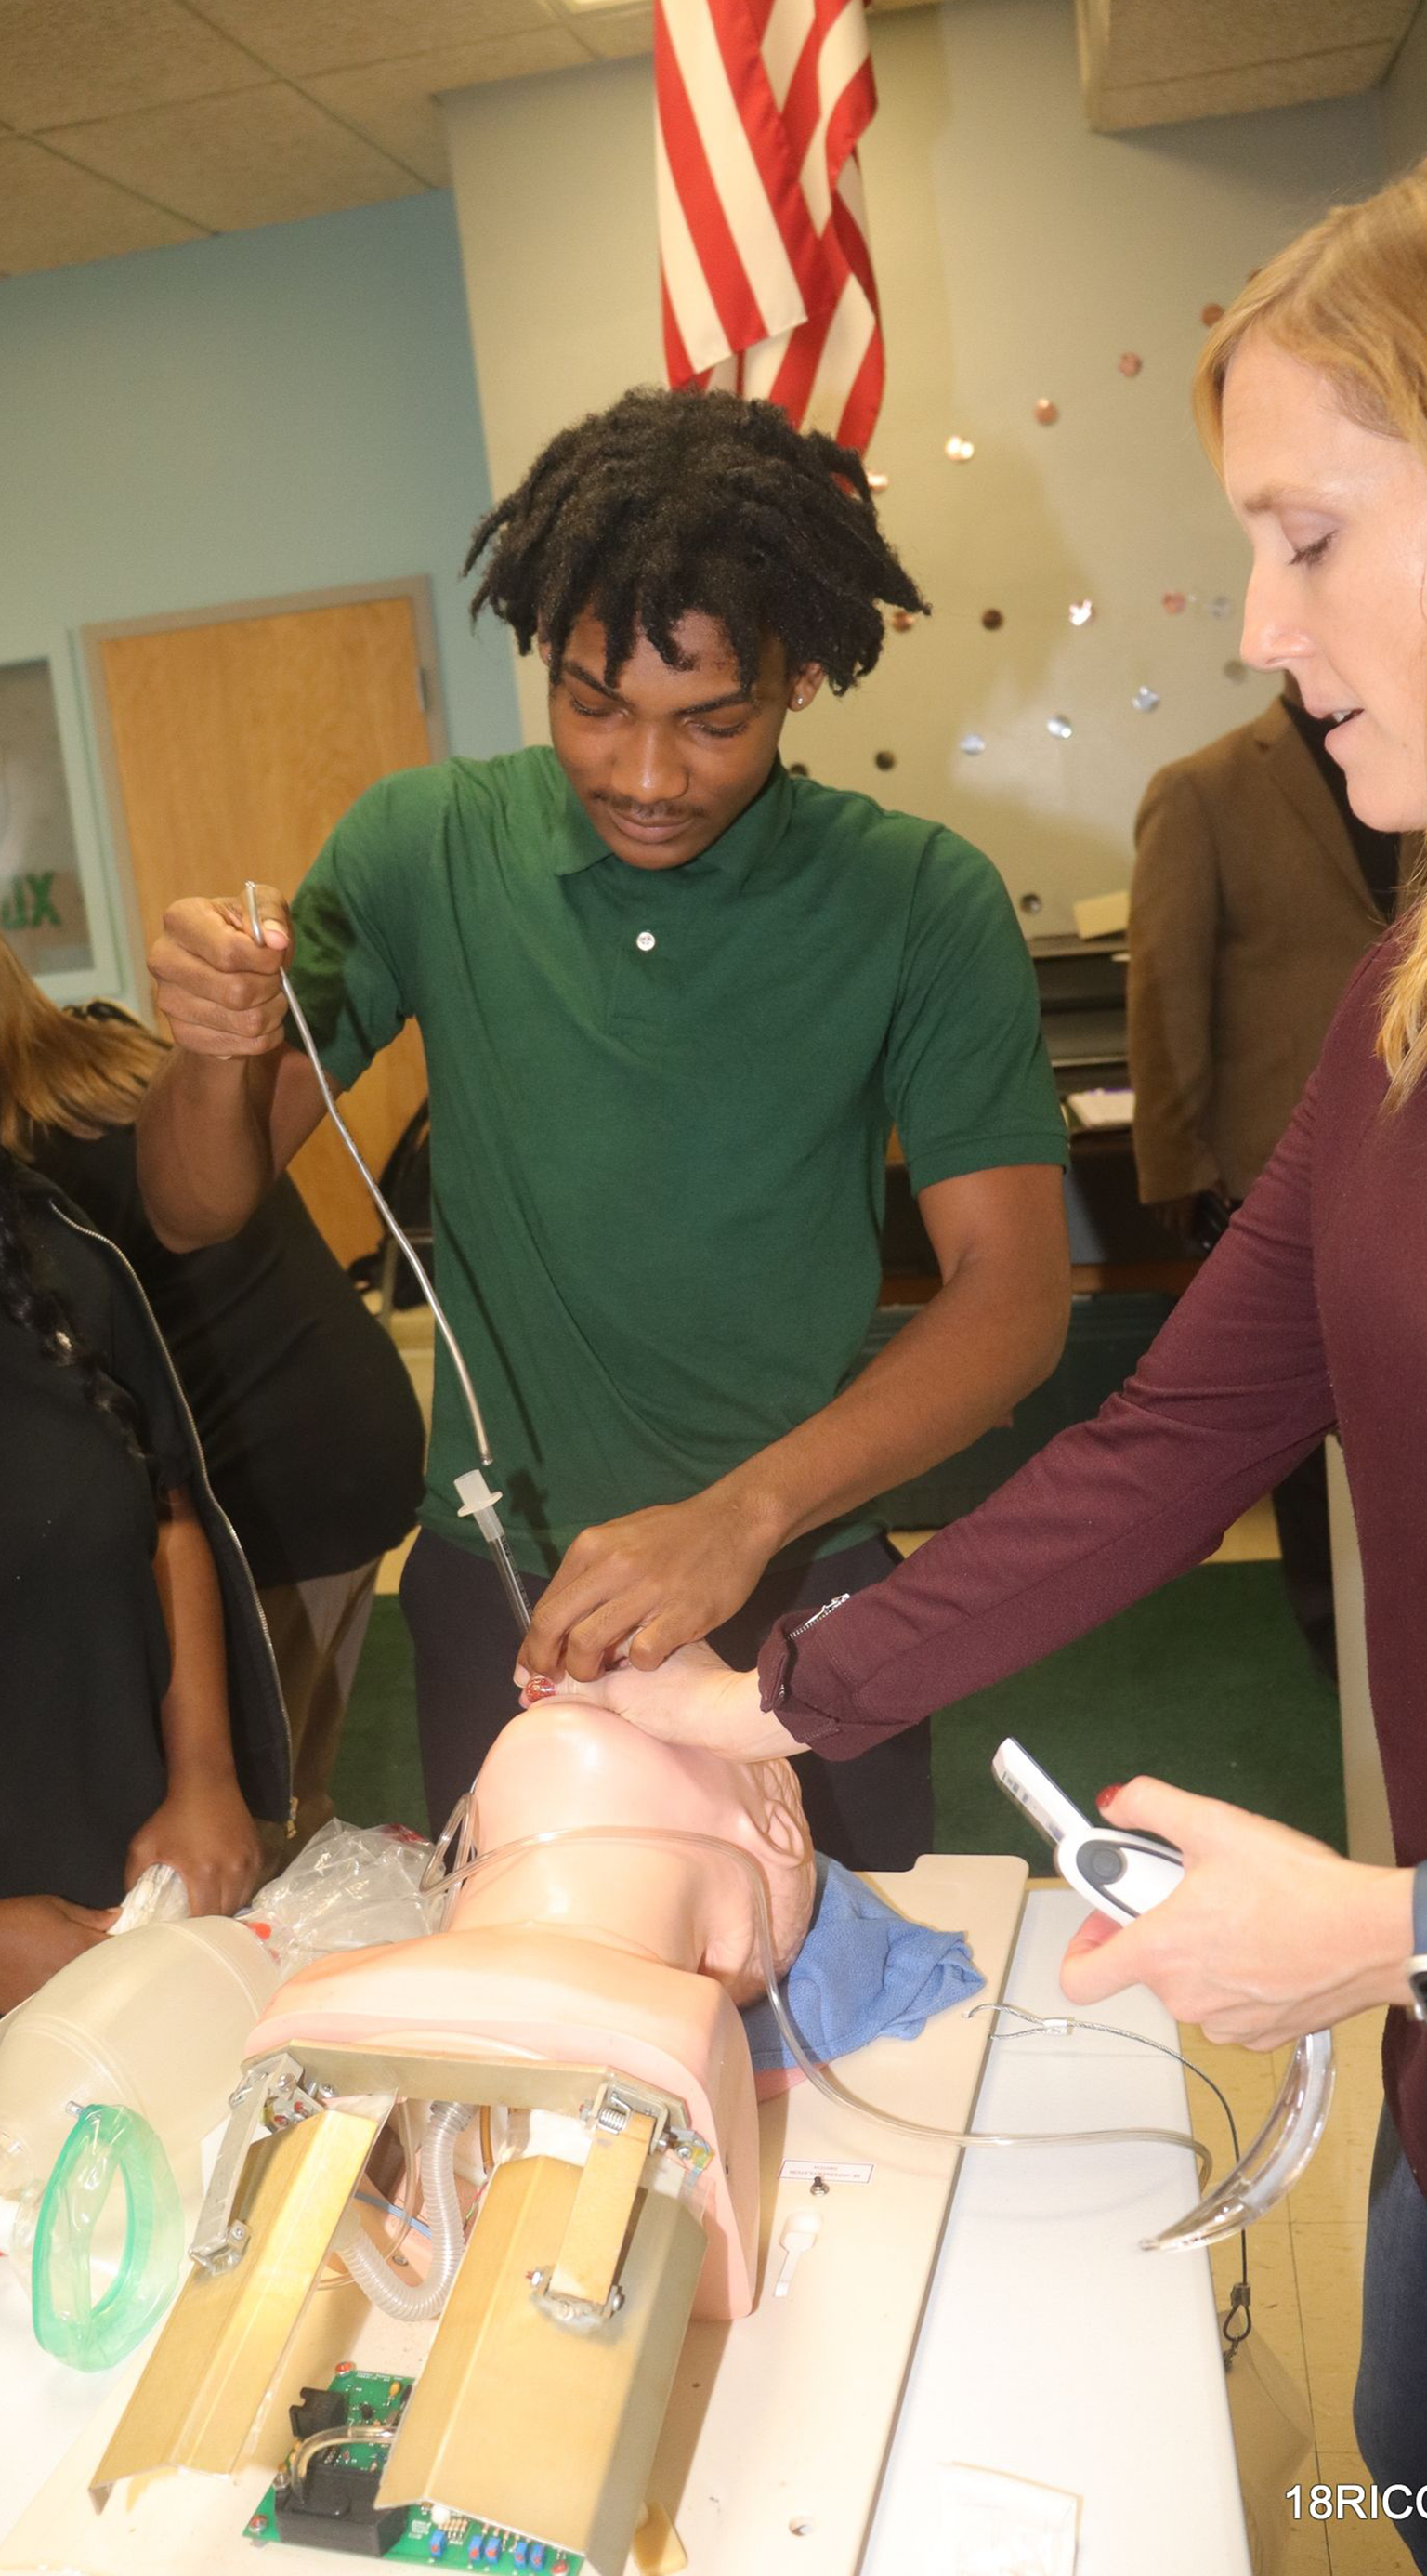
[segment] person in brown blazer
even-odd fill
[[[1341,769],[1320,749],[1327,728],[1284,694],[1258,718],[1160,770],[1150,781],[1137,816],[1129,936],[1129,1057],[1134,1096],[1134,1146],[1141,1202],[1180,1215],[1184,1203],[1208,1192],[1235,1204],[1246,1195],[1287,1126],[1352,970],[1393,914],[1399,855],[1398,836],[1372,832],[1345,808]]]
[[[1393,916],[1400,861],[1399,837],[1366,827],[1347,804],[1343,773],[1323,748],[1330,726],[1305,712],[1290,674],[1281,697],[1259,716],[1153,776],[1138,811],[1130,913],[1128,1003],[1138,1195],[1174,1229],[1209,1243],[1256,1180],[1287,1127],[1353,969]],[[1290,1599],[1316,1659],[1336,1677],[1323,1453],[1320,1448],[1273,1496]]]

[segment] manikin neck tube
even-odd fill
[[[441,1886],[440,1863],[452,1840],[458,1838],[456,1866],[443,1882],[450,1892],[535,1853],[566,1847],[601,1846],[666,1850],[674,1845],[732,1860],[744,1871],[752,1896],[760,1962],[779,2029],[795,2063],[811,2085],[847,2114],[896,2132],[959,2146],[1033,2147],[1161,2143],[1195,2155],[1202,2187],[1213,2167],[1207,2147],[1187,2134],[1156,2128],[1125,2128],[1018,2134],[959,2130],[915,2121],[866,2101],[841,2085],[811,2055],[794,2024],[776,1965],[765,1878],[753,1855],[740,1846],[711,1835],[665,1828],[557,1828],[504,1844],[481,1856],[469,1856],[473,1793],[468,1793],[451,1817],[423,1877],[422,1889]]]

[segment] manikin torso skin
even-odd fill
[[[451,1928],[522,1924],[564,1925],[594,1941],[717,1978],[740,2006],[765,1991],[753,1892],[744,1866],[673,1837],[698,1834],[735,1847],[755,1861],[765,1887],[778,1975],[786,1974],[808,1930],[815,1894],[815,1863],[795,1775],[789,1762],[731,1763],[716,1755],[663,1744],[603,1709],[557,1698],[538,1704],[505,1727],[482,1767],[475,1787],[475,1840],[481,1855],[560,1828],[667,1832],[670,1842],[602,1846],[572,1842],[521,1855],[462,1888],[452,1909]]]
[[[465,1883],[443,1930],[422,1940],[340,1955],[300,1972],[278,1991],[248,2044],[249,2058],[320,2043],[357,2052],[484,2060],[535,2055],[570,2064],[605,2066],[685,2103],[690,2125],[712,2145],[703,2218],[709,2244],[694,2314],[728,2319],[753,2304],[758,2214],[758,2135],[751,2060],[734,2004],[763,1991],[754,1901],[742,1866],[677,1835],[706,1835],[751,1854],[765,1879],[779,1972],[795,1957],[811,1918],[815,1889],[813,1853],[792,1768],[782,1761],[746,1764],[660,1743],[606,1710],[554,1698],[515,1718],[498,1737],[476,1782],[477,1841],[482,1854],[558,1828],[667,1829],[668,1846],[564,1843],[514,1857]]]

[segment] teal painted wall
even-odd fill
[[[459,569],[470,530],[490,496],[456,226],[445,192],[0,283],[0,664],[46,656],[53,665],[75,828],[93,916],[98,954],[89,989],[125,989],[112,912],[112,853],[97,791],[89,713],[74,639],[84,624],[424,573],[433,581],[443,701],[453,750],[481,756],[519,743],[509,652],[500,633],[471,636]]]

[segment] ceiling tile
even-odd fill
[[[604,59],[621,59],[649,53],[653,45],[653,9],[639,7],[612,11],[590,8],[571,12],[570,22],[593,53]]]
[[[551,24],[553,14],[538,0],[398,0],[316,0],[222,0],[190,0],[210,23],[229,31],[279,71],[296,78],[465,45],[491,37]]]
[[[170,0],[29,0],[0,0],[0,121],[21,132],[249,86],[263,79],[263,72],[245,52]]]
[[[146,203],[85,170],[78,170],[36,143],[4,139],[0,141],[0,273],[12,274],[75,264],[202,237],[201,229]]]
[[[1411,16],[1415,0],[1352,0],[1351,12],[1345,12],[1342,0],[1198,0],[1189,8],[1180,0],[1111,0],[1105,19],[1104,67],[1115,84],[1152,84],[1182,75],[1263,68],[1269,77],[1282,65],[1305,63],[1310,56],[1349,51],[1378,42],[1396,49]]]
[[[436,187],[449,184],[443,120],[435,101],[439,94],[502,79],[584,64],[590,59],[571,33],[549,23],[527,31],[396,61],[313,76],[303,84],[308,95],[360,130],[382,149]]]
[[[420,183],[371,145],[284,84],[194,104],[151,110],[54,132],[49,139],[91,169],[161,200],[193,221],[223,232],[282,222],[419,192]]]
[[[1101,132],[1118,132],[1346,97],[1372,88],[1389,68],[1393,47],[1377,42],[1274,64],[1195,74],[1140,84],[1090,83],[1087,93],[1087,111],[1092,125]]]

